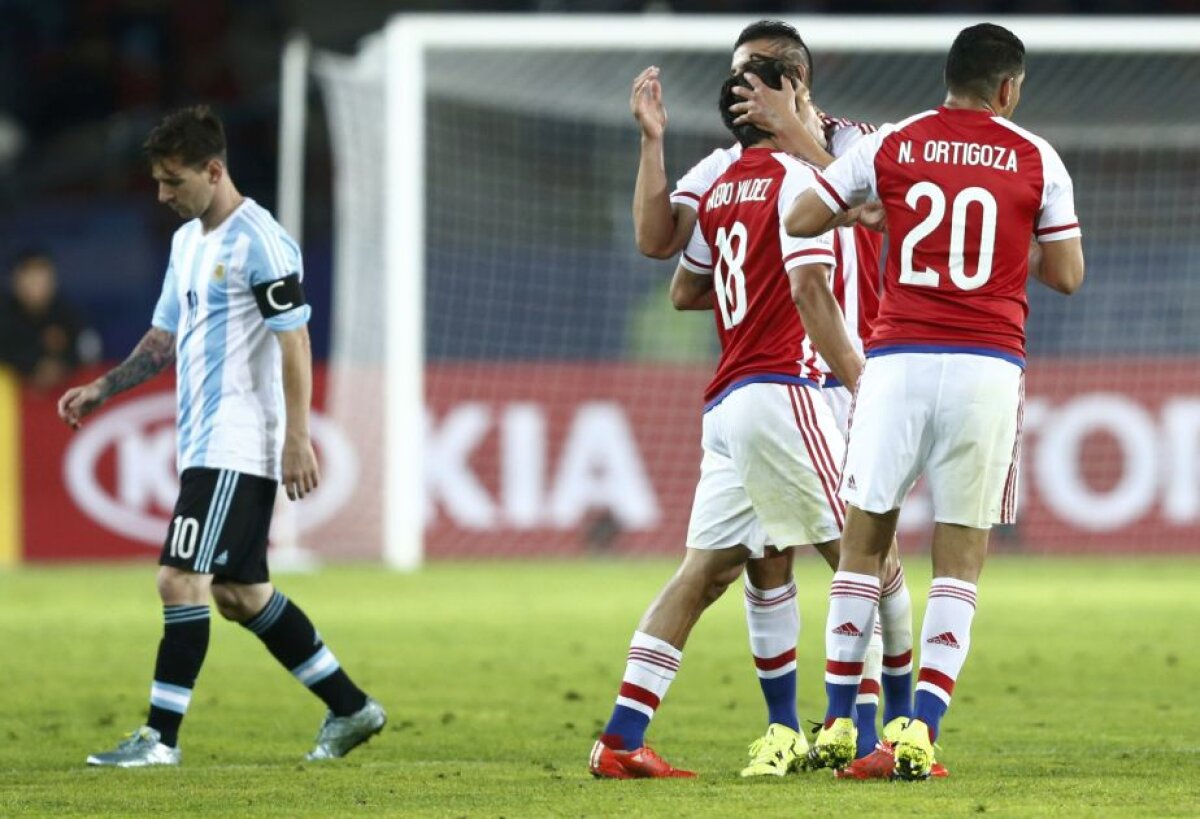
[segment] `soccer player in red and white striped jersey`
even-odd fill
[[[913,717],[895,745],[896,774],[907,779],[928,777],[939,727],[968,651],[978,583],[991,525],[1014,520],[1025,356],[1026,285],[1031,237],[1042,245],[1037,279],[1068,295],[1083,283],[1084,261],[1071,181],[1059,156],[1045,140],[1011,123],[1024,79],[1024,45],[1002,26],[982,24],[962,30],[949,51],[945,72],[948,95],[943,107],[916,115],[867,137],[823,172],[816,187],[796,200],[785,221],[792,236],[821,235],[850,207],[877,195],[885,209],[890,239],[883,298],[867,352],[867,364],[860,385],[840,494],[849,506],[839,569],[832,584],[827,636],[827,720],[812,751],[821,762],[837,767],[847,762],[854,744],[850,711],[867,644],[862,632],[875,616],[883,557],[894,533],[901,502],[921,473],[929,480],[936,522],[932,550],[934,577],[921,638],[921,661]]]
[[[747,26],[739,35],[730,65],[735,73],[754,57],[779,59],[795,68],[780,89],[772,89],[751,73],[747,76],[748,86],[734,90],[739,99],[731,109],[740,119],[773,134],[777,146],[821,168],[876,129],[869,124],[828,116],[812,107],[808,89],[813,77],[811,54],[796,29],[782,22],[765,20]],[[711,152],[679,179],[669,197],[663,154],[663,137],[666,119],[658,70],[650,67],[635,79],[630,107],[642,127],[642,146],[633,210],[639,250],[654,258],[669,258],[680,252],[692,231],[702,199],[720,175],[743,155],[740,142]],[[858,777],[868,770],[890,771],[890,760],[878,760],[875,719],[883,683],[885,735],[891,735],[911,714],[912,603],[896,551],[890,563],[887,589],[881,601],[880,621],[884,626],[872,645],[857,705],[860,763],[847,773]],[[794,688],[794,671],[784,675],[770,665],[774,656],[767,647],[794,649],[799,628],[790,551],[749,561],[746,572],[746,613],[755,665],[768,707],[768,723],[798,723],[794,703],[785,707],[786,691]],[[851,230],[834,233],[836,263],[833,290],[857,350],[861,352],[878,308],[882,234],[856,224]],[[830,404],[844,436],[851,403],[850,392],[818,357],[823,377],[821,396]],[[791,605],[763,606],[763,601],[790,594]]]
[[[852,345],[828,282],[835,260],[832,235],[799,241],[782,235],[780,211],[814,180],[815,170],[780,151],[769,134],[749,125],[733,127],[730,113],[725,122],[748,150],[720,177],[701,203],[697,227],[672,280],[672,299],[679,309],[705,308],[714,313],[723,355],[704,397],[703,456],[682,565],[644,615],[631,644],[626,669],[612,715],[588,762],[593,775],[612,778],[683,776],[645,746],[645,731],[679,666],[685,642],[701,614],[742,571],[749,558],[811,544],[834,563],[843,514],[836,490],[844,443],[829,406],[820,398],[815,344],[821,347],[835,373],[848,382],[856,381],[863,360]],[[772,660],[758,665],[769,702],[776,683],[781,684],[779,715],[764,737],[743,775],[783,775],[802,762],[807,745],[796,721],[794,680],[796,625],[782,611],[795,608],[795,586],[774,594],[754,594],[752,602],[767,623],[760,635],[752,628],[752,645]],[[778,89],[788,67],[778,61],[760,61],[755,69]],[[733,100],[732,88],[745,79],[739,74],[724,85],[722,99]],[[789,626],[777,634],[770,626],[776,619]]]

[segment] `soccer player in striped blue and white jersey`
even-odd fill
[[[149,330],[125,362],[89,384],[68,390],[59,401],[59,416],[74,428],[109,397],[142,383],[175,362],[177,379],[179,495],[161,554],[157,585],[163,605],[164,630],[157,654],[147,722],[112,751],[88,756],[88,765],[123,767],[179,764],[178,733],[209,645],[209,595],[222,615],[253,632],[280,663],[329,707],[309,760],[338,758],[383,729],[385,710],[352,682],[304,612],[271,584],[267,561],[268,533],[279,482],[293,501],[315,490],[320,474],[309,434],[311,361],[300,249],[266,209],[239,193],[227,169],[225,132],[219,118],[204,105],[167,115],[143,145],[158,187],[158,199],[187,221],[174,235],[163,287]]]

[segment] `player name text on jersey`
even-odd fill
[[[731,182],[720,183],[713,188],[709,196],[707,207],[712,209],[732,204],[767,200],[767,193],[773,181],[771,178],[755,178]]]
[[[1013,148],[968,142],[937,140],[923,142],[923,161],[930,163],[949,164],[990,167],[997,170],[1018,172],[1017,153]],[[905,140],[899,144],[897,158],[900,163],[913,163],[912,140]]]

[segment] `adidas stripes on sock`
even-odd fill
[[[745,583],[745,607],[751,649],[759,682],[768,710],[768,723],[779,723],[799,732],[800,727],[796,701],[796,649],[800,624],[800,617],[796,599],[797,590],[794,582],[769,590],[758,589],[746,578]]]
[[[863,757],[873,752],[879,741],[878,731],[876,722],[881,689],[880,680],[883,651],[882,630],[877,618],[874,625],[873,632],[864,661],[863,673],[856,697],[854,718],[857,731],[857,748],[856,757]]]
[[[630,647],[625,671],[612,715],[600,739],[603,744],[614,750],[635,750],[643,746],[645,732],[676,674],[682,658],[682,652],[667,642],[639,631],[634,634]]]
[[[834,574],[830,592],[830,601],[826,632],[826,662],[825,681],[828,702],[825,723],[830,724],[834,719],[852,717],[869,642],[873,631],[880,591],[879,579],[875,576],[839,571]]]
[[[336,717],[348,716],[361,709],[366,703],[366,696],[341,668],[337,659],[325,645],[308,617],[282,593],[276,590],[264,608],[254,617],[241,625],[257,635],[274,657],[299,681],[307,687],[326,704]]]
[[[179,728],[188,708],[196,680],[205,658],[210,638],[210,611],[208,605],[167,605],[163,607],[164,631],[159,645],[150,696],[150,706],[147,725],[161,734],[161,743],[173,747],[177,745]]]
[[[931,739],[936,739],[940,728],[940,722],[949,705],[956,681],[969,651],[971,626],[976,606],[976,585],[952,578],[934,578],[932,583],[921,636],[922,643],[920,668],[914,701],[914,717],[926,723],[930,729]]]
[[[912,668],[913,648],[911,595],[906,583],[903,568],[899,568],[897,574],[883,586],[879,606],[879,618],[883,631],[883,655],[882,684],[884,711],[883,723],[886,724],[897,718],[912,717]]]

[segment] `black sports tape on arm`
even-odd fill
[[[292,273],[282,278],[254,285],[251,288],[263,318],[271,318],[305,305],[304,293],[298,273]]]

